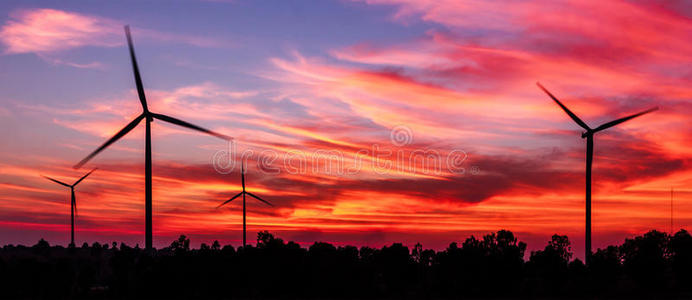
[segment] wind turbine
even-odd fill
[[[245,177],[244,164],[241,164],[241,175],[242,191],[228,200],[217,206],[217,209],[239,197],[242,196],[243,204],[243,247],[247,246],[246,245],[246,194],[268,205],[273,207],[274,205],[269,202],[264,200],[257,196],[251,193],[246,191],[245,186]]]
[[[146,119],[145,158],[145,246],[147,250],[152,250],[152,175],[151,142],[151,122],[156,119],[209,134],[229,141],[231,138],[225,135],[220,134],[172,117],[152,112],[148,109],[144,89],[136,60],[129,26],[125,26],[125,31],[127,39],[138,95],[142,106],[143,112],[111,138],[81,161],[74,166],[75,170],[79,168],[104,149],[125,135],[138,125],[144,119]]]
[[[47,179],[64,186],[70,188],[71,194],[71,240],[70,245],[73,246],[75,245],[74,238],[74,226],[75,216],[77,212],[76,200],[74,188],[82,181],[94,171],[97,169],[95,168],[89,172],[71,185],[46,176],[42,175],[41,176]]]
[[[658,107],[656,107],[625,117],[614,120],[603,124],[593,129],[588,126],[585,122],[580,119],[537,81],[537,86],[542,90],[560,106],[570,117],[574,121],[581,127],[586,130],[580,137],[587,139],[586,160],[586,210],[585,247],[585,263],[588,265],[591,259],[591,177],[593,154],[593,135],[598,132],[614,126],[639,116],[649,113],[658,109]]]

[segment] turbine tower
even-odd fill
[[[125,26],[125,31],[127,39],[138,95],[142,106],[143,112],[112,137],[76,165],[74,166],[75,170],[79,168],[104,149],[125,135],[138,125],[144,119],[146,119],[145,150],[145,246],[147,250],[152,250],[152,177],[151,138],[151,123],[155,119],[202,132],[227,140],[232,138],[203,128],[181,120],[168,116],[151,112],[147,105],[144,89],[136,60],[132,41],[129,26]]]
[[[585,244],[585,263],[588,265],[591,259],[591,177],[593,154],[593,138],[594,134],[601,131],[642,115],[649,113],[658,109],[658,107],[651,108],[642,112],[608,122],[601,125],[593,129],[588,126],[585,122],[580,119],[539,83],[537,82],[537,86],[542,90],[560,106],[567,114],[574,121],[581,127],[586,130],[580,137],[587,139],[586,156],[586,193],[585,209],[586,213]]]
[[[94,171],[97,169],[95,168],[82,177],[71,185],[65,183],[49,177],[41,175],[42,177],[64,186],[70,188],[71,194],[71,240],[70,245],[73,246],[75,245],[74,238],[75,221],[75,217],[77,213],[77,209],[75,193],[74,188],[82,181]]]
[[[245,179],[244,175],[245,173],[244,168],[244,164],[241,164],[241,175],[242,191],[228,200],[217,206],[217,209],[239,197],[242,196],[243,204],[243,247],[247,246],[246,245],[246,194],[268,205],[273,207],[274,205],[269,202],[264,200],[257,196],[251,193],[246,191],[245,186]]]

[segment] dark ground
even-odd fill
[[[286,242],[266,232],[259,233],[256,247],[250,246],[236,249],[230,246],[203,245],[198,249],[190,249],[189,240],[182,236],[169,247],[151,252],[121,244],[69,247],[53,246],[42,240],[32,247],[6,245],[0,251],[0,299],[259,299],[511,299],[522,298],[545,299],[616,299],[646,298],[653,299],[692,299],[692,235],[683,230],[672,236],[655,231],[627,240],[621,245],[600,249],[594,254],[592,263],[588,268],[579,260],[573,260],[568,237],[555,235],[543,250],[531,253],[528,261],[524,261],[526,245],[508,231],[502,231],[479,238],[471,237],[460,244],[453,243],[443,251],[424,250],[417,244],[412,250],[397,243],[380,249],[335,246],[318,242],[306,249],[293,242]]]

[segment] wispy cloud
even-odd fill
[[[9,19],[0,29],[0,41],[5,45],[4,54],[37,53],[46,56],[57,52],[86,46],[103,47],[114,47],[124,45],[122,26],[127,22],[104,17],[54,9],[24,9],[12,12]],[[227,42],[197,36],[168,33],[146,28],[133,28],[133,32],[141,38],[151,38],[158,41],[167,42],[183,43],[200,47],[216,47],[228,44]],[[85,64],[65,63],[77,67],[85,67]],[[54,62],[62,62],[58,60]]]
[[[122,24],[111,19],[92,16],[52,9],[36,9],[32,10],[21,10],[13,12],[8,20],[0,30],[0,40],[6,46],[5,53],[11,54],[24,53],[44,53],[70,49],[78,47],[87,46],[114,47],[122,44],[122,37],[120,29]]]
[[[66,65],[72,67],[83,69],[88,69],[105,70],[105,65],[99,62],[81,63],[70,61],[63,59],[57,58],[45,53],[36,53],[38,57],[51,64],[56,65]]]

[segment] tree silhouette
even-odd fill
[[[619,251],[619,247],[615,246],[609,246],[604,249],[599,249],[594,253],[590,267],[592,279],[592,287],[596,293],[607,294],[612,293],[615,289],[623,273],[621,262],[623,261]]]
[[[670,260],[672,265],[672,269],[677,279],[677,283],[678,287],[692,287],[692,236],[685,230],[681,230],[670,238],[669,249]]]
[[[568,268],[569,260],[572,256],[570,243],[567,236],[561,236],[556,234],[552,236],[551,240],[545,248],[531,253],[527,268],[530,274],[534,284],[531,288],[535,290],[544,290],[555,295],[559,295],[563,293],[568,280]]]
[[[485,298],[687,298],[691,294],[692,236],[684,229],[672,236],[655,231],[624,240],[623,244],[596,250],[588,266],[572,256],[570,241],[566,236],[554,235],[543,249],[530,253],[528,262],[524,260],[526,246],[512,232],[502,230],[477,238],[472,235],[459,244],[454,242],[439,252],[416,243],[411,249],[397,242],[380,248],[339,246],[324,242],[316,242],[305,248],[294,242],[287,242],[266,231],[258,233],[256,245],[236,248],[215,241],[210,245],[204,243],[197,249],[192,249],[190,239],[184,235],[173,241],[169,247],[152,251],[130,246],[95,242],[82,248],[53,246],[43,239],[31,247],[7,245],[0,249],[0,290],[4,299],[49,298],[69,298],[112,299],[116,298],[225,299],[235,298],[274,299],[353,299],[420,298],[432,299]]]
[[[624,268],[627,273],[635,282],[640,287],[645,291],[649,292],[661,289],[664,283],[664,273],[666,269],[666,264],[668,236],[664,233],[653,230],[641,236],[636,237],[632,239],[626,239],[624,243],[620,247],[620,252],[622,259]]]

